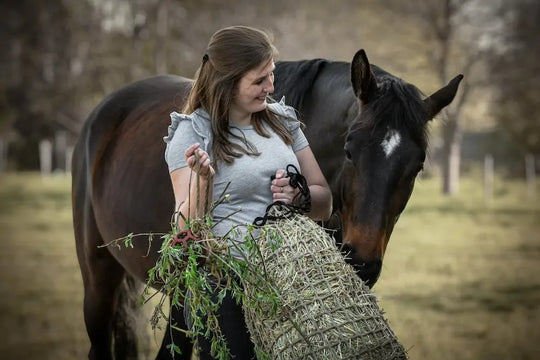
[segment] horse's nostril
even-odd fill
[[[352,266],[358,276],[371,288],[377,281],[379,277],[382,267],[382,261],[380,260],[364,261],[356,252],[354,248],[347,244],[343,244],[340,250],[342,253],[346,262]]]
[[[377,281],[379,277],[382,267],[382,262],[379,260],[375,260],[366,262],[362,261],[358,258],[353,255],[347,262],[352,265],[358,276],[371,288]]]

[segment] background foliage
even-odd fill
[[[173,73],[192,78],[209,37],[216,29],[233,24],[258,26],[271,32],[281,53],[281,59],[293,60],[319,57],[348,61],[359,48],[365,48],[371,61],[416,84],[427,94],[437,89],[444,81],[458,73],[465,73],[466,79],[456,101],[434,126],[432,146],[434,168],[440,164],[451,149],[442,145],[461,140],[461,127],[466,132],[501,131],[509,135],[508,149],[518,155],[528,152],[538,156],[540,133],[537,101],[538,83],[539,26],[537,21],[538,5],[535,0],[444,0],[412,1],[338,0],[258,1],[238,0],[232,3],[215,0],[102,0],[56,1],[20,0],[0,3],[0,74],[0,136],[8,145],[8,169],[38,169],[39,161],[37,148],[39,140],[51,138],[58,129],[69,132],[69,141],[72,145],[89,111],[107,94],[130,81],[157,74]],[[487,141],[479,151],[489,152],[498,147]],[[458,119],[458,133],[451,128]]]

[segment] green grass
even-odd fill
[[[496,181],[495,198],[488,204],[484,203],[480,179],[462,179],[460,195],[450,198],[440,195],[438,179],[419,179],[413,197],[397,225],[389,245],[381,278],[375,289],[392,327],[409,352],[411,359],[536,359],[540,358],[540,242],[540,206],[538,200],[528,198],[523,183]],[[82,311],[82,284],[76,257],[71,223],[70,178],[66,176],[42,177],[35,174],[10,174],[0,177],[0,232],[2,239],[0,254],[0,337],[1,359],[84,359],[89,345],[85,330]]]
[[[74,245],[72,228],[69,178],[64,176],[42,178],[33,174],[9,175],[0,178],[0,232],[2,236],[2,245],[0,255],[1,292],[0,305],[1,321],[0,330],[1,334],[0,351],[3,359],[81,359],[87,354],[89,342],[86,337],[82,313],[82,281],[79,273]]]
[[[497,181],[494,199],[488,203],[484,202],[480,179],[462,180],[460,195],[450,198],[440,195],[438,181],[420,179],[409,204],[397,225],[388,248],[381,279],[375,288],[392,326],[414,359],[538,359],[540,355],[540,289],[540,263],[540,205],[532,199],[527,198],[524,183]]]

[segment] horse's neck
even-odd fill
[[[348,128],[358,112],[358,104],[353,92],[350,80],[349,64],[342,62],[331,62],[319,59],[310,61],[286,62],[276,64],[275,74],[276,78],[275,98],[280,99],[284,94],[286,103],[292,106],[298,110],[300,119],[307,126],[304,130],[314,154],[327,180],[336,192],[339,185],[339,178],[344,158],[343,147]]]
[[[310,144],[312,150],[334,194],[339,193],[341,172],[345,158],[343,149],[348,130],[350,123],[354,118],[349,118],[357,113],[358,103],[353,99],[348,105],[341,99],[337,100],[330,97],[323,100],[319,99],[311,99],[314,103],[310,109],[306,109],[309,115],[304,119],[306,126],[305,132]],[[339,104],[337,108],[331,104]]]

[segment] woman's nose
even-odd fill
[[[271,78],[269,78],[267,83],[263,89],[265,93],[266,92],[269,93],[273,93],[274,91],[274,86],[273,79]]]

